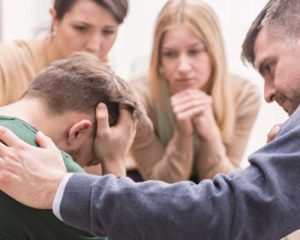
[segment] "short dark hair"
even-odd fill
[[[92,1],[106,9],[111,13],[117,22],[121,24],[124,20],[128,12],[128,0],[92,0]],[[57,19],[62,20],[66,12],[70,11],[73,6],[78,0],[55,0],[54,4],[54,8],[56,11],[57,15]]]
[[[262,28],[268,25],[273,33],[290,38],[298,37],[300,32],[300,23],[299,19],[300,11],[300,0],[270,0],[261,11],[251,25],[246,35],[246,37],[242,45],[242,52],[241,57],[244,62],[248,62],[254,65],[255,60],[254,47],[256,39],[259,33]]]
[[[113,71],[108,67],[102,64],[94,55],[87,53],[77,53],[66,59],[56,61],[40,72],[30,84],[23,97],[34,97],[42,99],[48,106],[50,113],[55,114],[61,114],[69,111],[89,113],[94,113],[97,105],[101,102],[105,103],[108,108],[110,119],[110,125],[114,125],[118,122],[119,109],[120,103],[130,111],[134,112],[134,116],[139,118],[142,114],[136,98],[133,92],[128,84],[115,75]]]

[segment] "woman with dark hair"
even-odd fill
[[[95,55],[104,62],[107,62],[107,56],[116,38],[119,26],[123,21],[127,14],[128,8],[128,0],[55,0],[50,12],[52,18],[51,31],[51,35],[40,40],[26,41],[16,41],[12,43],[4,43],[0,44],[0,106],[13,102],[20,98],[26,89],[29,83],[41,69],[47,66],[54,61],[60,59],[70,56],[73,52],[84,51],[89,52]]]

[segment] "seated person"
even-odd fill
[[[171,183],[189,179],[197,182],[202,179],[212,178],[219,173],[228,173],[233,170],[238,169],[260,106],[260,98],[257,87],[249,81],[228,71],[224,45],[218,18],[211,7],[201,0],[188,0],[184,1],[168,0],[158,16],[154,33],[152,55],[148,73],[132,81],[132,85],[135,89],[149,116],[153,123],[153,132],[137,131],[137,140],[132,147],[132,155],[136,161],[137,169],[144,180],[152,179],[165,181]],[[128,173],[134,180],[139,179],[134,170]]]
[[[108,129],[112,129],[125,121],[134,121],[139,119],[142,115],[134,98],[126,84],[121,80],[108,68],[100,64],[99,60],[95,56],[85,53],[79,53],[69,58],[55,62],[38,74],[20,100],[12,104],[0,108],[0,125],[7,127],[29,144],[36,145],[35,139],[38,129],[51,137],[57,146],[61,149],[65,165],[69,172],[79,172],[84,170],[78,165],[84,166],[93,164],[102,163],[104,172],[110,171],[117,175],[124,175],[125,171],[123,159],[108,159],[112,162],[107,162],[99,144],[98,134],[101,128],[97,129],[97,122],[102,124],[101,117],[103,122],[103,112],[107,114],[108,109],[108,117],[104,119]],[[0,207],[1,211],[0,224],[0,239],[11,240],[34,240],[38,239],[47,240],[66,240],[103,239],[95,237],[87,233],[68,226],[56,218],[50,210],[40,210],[27,207],[14,200],[0,191]],[[130,136],[126,136],[126,141],[130,140]]]

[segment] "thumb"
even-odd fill
[[[105,104],[103,103],[99,103],[96,110],[97,128],[97,134],[101,133],[99,132],[104,132],[108,131],[110,127],[109,126],[109,117],[108,110]]]
[[[35,139],[39,147],[43,148],[52,149],[57,149],[56,145],[54,143],[51,138],[45,135],[40,131],[38,131],[38,133],[36,135]]]

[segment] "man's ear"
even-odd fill
[[[87,138],[91,136],[92,126],[92,122],[89,120],[88,120],[85,119],[78,122],[77,122],[71,126],[68,132],[67,141],[68,145],[72,148],[74,149],[79,147],[85,142]]]

